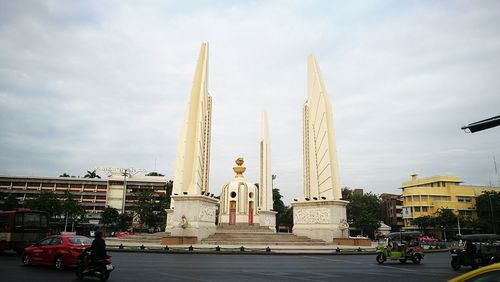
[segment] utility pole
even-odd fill
[[[112,174],[120,174],[124,177],[123,180],[123,184],[122,204],[121,211],[123,215],[125,212],[126,199],[127,183],[127,177],[131,177],[136,174],[140,172],[146,172],[146,170],[141,168],[123,168],[103,167],[98,167],[94,169],[98,170],[105,171]]]
[[[490,208],[491,218],[493,229],[493,233],[496,234],[496,228],[495,224],[493,208],[492,207],[491,194],[488,192],[487,191],[488,195]]]

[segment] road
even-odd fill
[[[262,281],[385,281],[399,279],[403,281],[445,281],[469,270],[468,268],[457,271],[452,270],[449,264],[450,260],[449,253],[440,253],[428,254],[419,266],[411,263],[387,262],[382,265],[376,264],[374,255],[239,255],[182,254],[110,253],[113,257],[113,263],[116,267],[108,281]],[[6,282],[15,281],[78,281],[72,269],[58,271],[50,267],[38,266],[26,267],[22,266],[20,256],[7,252],[0,255],[0,281]],[[87,277],[88,281],[98,281]]]

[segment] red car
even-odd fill
[[[61,269],[65,266],[76,265],[78,255],[86,248],[91,247],[92,240],[84,236],[63,234],[65,235],[56,235],[50,236],[42,240],[35,244],[25,248],[22,257],[23,265],[28,266],[34,264],[52,265],[57,269]]]

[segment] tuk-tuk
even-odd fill
[[[376,252],[377,254],[376,259],[377,263],[382,264],[388,259],[393,260],[398,260],[402,263],[406,263],[407,260],[411,260],[415,264],[419,264],[424,256],[422,247],[420,245],[419,238],[421,233],[417,231],[412,232],[395,232],[385,235],[383,239],[376,248]]]
[[[500,236],[496,234],[473,234],[469,235],[464,235],[457,237],[462,241],[462,245],[458,248],[453,248],[450,250],[452,259],[451,262],[451,267],[456,270],[460,269],[463,266],[470,266],[474,269],[480,266],[482,266],[497,262],[500,262]]]

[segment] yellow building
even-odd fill
[[[412,224],[413,219],[419,217],[428,215],[432,216],[440,209],[451,209],[455,214],[466,217],[477,218],[475,207],[476,203],[476,198],[485,191],[488,191],[500,189],[500,187],[490,187],[482,186],[462,185],[458,176],[435,176],[421,179],[417,179],[417,175],[412,175],[411,181],[402,183],[403,213],[404,225],[406,229],[416,228]]]

